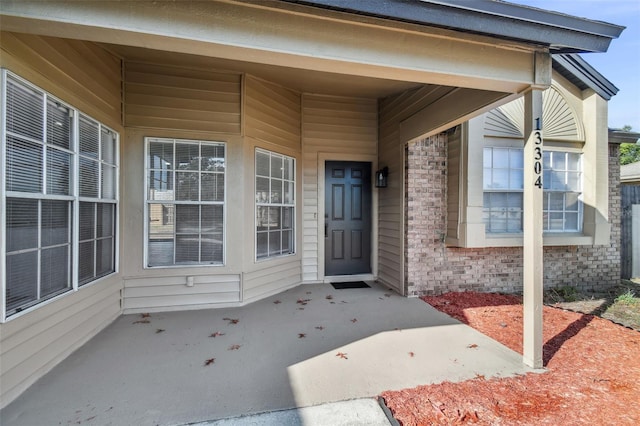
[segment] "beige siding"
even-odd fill
[[[240,302],[240,277],[236,274],[222,275],[193,276],[193,286],[187,286],[187,276],[165,277],[154,277],[131,279],[124,280],[124,313],[134,313],[152,311],[181,310],[209,308],[225,304],[236,304]]]
[[[35,84],[89,115],[118,130],[122,126],[121,111],[121,64],[119,59],[92,43],[75,40],[2,32],[0,36],[0,65]]]
[[[401,140],[400,131],[400,126],[403,121],[435,102],[451,90],[451,88],[426,85],[382,100],[380,106],[380,131],[379,154],[379,167],[389,167],[388,185],[387,189],[379,191],[379,279],[404,294],[404,195],[404,144],[409,141]]]
[[[279,145],[296,151],[300,150],[300,140],[301,100],[300,94],[282,87],[247,75],[245,82],[245,98],[244,102],[245,110],[245,135],[263,141]]]
[[[122,285],[120,275],[116,274],[36,307],[33,311],[19,315],[0,326],[0,358],[1,406],[6,405],[58,363],[109,324],[121,313],[120,296]],[[94,44],[78,41],[3,32],[0,36],[0,64],[21,77],[33,83],[85,113],[122,132],[121,113],[121,61]]]
[[[240,134],[241,130],[241,78],[240,74],[223,73],[201,70],[131,62],[125,64],[125,126],[211,132],[215,133]]]
[[[0,342],[2,362],[0,367],[1,397],[3,407],[66,357],[118,317],[121,313],[120,304],[121,280],[117,277],[108,278],[54,301],[20,317],[0,325]]]
[[[462,155],[462,126],[458,126],[448,135],[447,152],[447,239],[459,240],[459,233],[458,226],[460,218],[461,188],[462,189],[461,175]]]
[[[303,263],[303,281],[316,281],[324,276],[324,272],[319,270],[319,248],[318,221],[324,217],[324,212],[319,211],[318,196],[319,179],[324,179],[324,170],[318,170],[319,153],[339,161],[344,156],[375,155],[377,151],[377,100],[335,97],[306,94],[303,98]]]
[[[301,271],[300,256],[291,256],[277,259],[266,260],[258,263],[255,270],[245,273],[243,277],[243,302],[247,303],[264,298],[300,284]]]

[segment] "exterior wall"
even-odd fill
[[[101,331],[121,314],[120,299],[122,284],[120,277],[116,275],[101,280],[72,294],[68,294],[31,312],[0,325],[1,391],[1,406],[4,407],[69,355]]]
[[[472,249],[449,247],[444,243],[447,224],[447,134],[441,134],[409,144],[407,148],[406,209],[406,282],[408,295],[437,294],[450,291],[477,291],[522,292],[522,248],[507,247],[476,248]],[[608,152],[609,172],[609,218],[612,224],[612,229],[609,243],[604,245],[566,246],[544,247],[544,287],[574,286],[587,291],[614,285],[619,282],[620,266],[620,203],[618,146],[611,144]]]
[[[122,128],[121,109],[121,64],[119,59],[92,43],[81,41],[5,32],[0,32],[1,53],[0,58],[1,66],[8,69],[89,115],[120,132]]]
[[[371,157],[375,160],[377,149],[377,100],[304,94],[303,101],[302,141],[303,145],[303,221],[301,229],[303,236],[303,280],[311,282],[321,280],[324,276],[324,248],[321,230],[323,225],[324,211],[324,198],[321,194],[324,187],[324,177],[323,160],[341,160],[370,161]]]
[[[242,75],[201,69],[143,63],[127,62],[125,66],[125,114],[126,136],[122,145],[121,180],[122,184],[121,201],[123,208],[123,255],[121,259],[121,269],[124,278],[123,311],[128,313],[196,309],[236,305],[242,301],[242,287],[241,276],[243,256],[242,245],[233,242],[243,240],[244,225],[242,216],[228,213],[244,209],[243,191],[235,190],[244,186],[243,166],[242,113]],[[145,180],[145,137],[162,137],[224,142],[226,150],[225,256],[225,266],[201,266],[144,268]],[[193,281],[193,286],[186,284],[190,277]]]
[[[143,63],[125,62],[125,126],[132,127],[173,129],[216,133],[240,134],[241,122],[241,76],[237,74],[214,72],[207,70],[190,69]]]
[[[571,234],[545,234],[544,245],[581,245],[606,244],[609,240],[610,227],[608,221],[608,189],[606,183],[609,175],[608,166],[607,141],[607,102],[590,89],[582,92],[555,71],[553,77],[553,86],[543,93],[543,134],[545,147],[571,150],[582,153],[584,174],[582,195],[584,216],[582,232]],[[468,121],[461,126],[461,141],[455,140],[449,153],[450,169],[459,163],[458,171],[450,170],[450,176],[456,175],[461,184],[457,198],[453,198],[453,192],[449,192],[450,210],[457,209],[459,216],[450,215],[448,228],[456,231],[447,234],[447,243],[453,246],[470,248],[487,247],[518,247],[522,245],[522,234],[508,234],[497,236],[486,233],[483,218],[482,163],[473,159],[482,158],[484,145],[523,147],[524,118],[522,98],[516,100]]]
[[[0,405],[5,406],[63,359],[99,332],[121,314],[120,295],[122,287],[121,275],[117,273],[79,289],[75,292],[67,293],[40,305],[32,310],[16,316],[0,326],[0,379],[1,385]],[[121,73],[119,60],[94,44],[84,42],[8,33],[3,32],[0,37],[0,65],[37,85],[55,96],[108,125],[122,135],[121,116]]]
[[[378,252],[379,262],[378,276],[381,281],[404,294],[404,211],[404,145],[406,141],[401,139],[401,123],[434,102],[445,94],[441,89],[435,90],[433,86],[424,86],[381,100],[379,108],[379,130],[378,167],[388,167],[389,171],[388,180],[388,187],[379,192],[379,243]]]
[[[300,284],[302,272],[301,261],[302,257],[301,194],[302,179],[301,164],[301,95],[293,90],[246,75],[244,92],[245,118],[244,130],[246,134],[243,154],[244,186],[235,186],[237,192],[244,192],[244,214],[239,216],[243,217],[243,230],[236,233],[229,233],[228,247],[235,243],[242,248],[243,264],[243,302],[248,303],[277,293]],[[295,158],[296,164],[296,253],[292,255],[257,261],[255,257],[256,238],[255,233],[255,148],[262,148]],[[243,231],[245,237],[241,240],[235,236],[241,236]]]

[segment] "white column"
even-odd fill
[[[543,303],[543,215],[542,158],[543,154],[542,121],[542,90],[533,89],[524,96],[525,111],[524,142],[524,204],[523,231],[524,235],[523,244],[523,281],[524,305],[523,362],[530,367],[537,368],[543,368],[543,335],[542,331],[543,325],[542,311]]]

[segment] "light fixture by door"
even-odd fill
[[[388,175],[388,167],[385,167],[375,172],[375,187],[382,188],[383,188],[387,187]]]

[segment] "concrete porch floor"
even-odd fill
[[[404,298],[376,284],[367,289],[336,290],[328,283],[301,286],[244,307],[212,310],[155,313],[146,318],[139,315],[124,315],[52,370],[1,412],[0,423],[4,425],[171,425],[207,421],[248,414],[375,396],[386,390],[395,390],[444,381],[461,381],[480,375],[487,377],[519,374],[531,371],[523,365],[521,356],[469,327],[439,312],[420,300]]]

